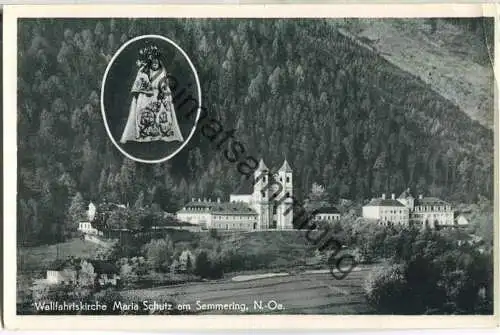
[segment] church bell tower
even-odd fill
[[[284,162],[278,172],[279,180],[282,186],[282,191],[278,198],[279,203],[277,213],[278,214],[277,221],[277,229],[293,229],[293,172],[289,164],[285,158]]]
[[[253,198],[254,208],[258,215],[257,226],[257,230],[268,229],[270,225],[271,209],[269,195],[270,197],[270,191],[268,186],[269,180],[269,170],[261,158],[257,170],[255,170],[254,175]]]

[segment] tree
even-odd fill
[[[312,202],[319,204],[324,205],[328,203],[329,197],[328,193],[325,188],[325,187],[315,182],[312,185],[311,190],[309,194],[309,200]]]
[[[144,193],[145,192],[141,191],[134,204],[134,209],[137,210],[143,209],[144,205]]]
[[[97,276],[97,274],[95,273],[93,265],[89,262],[82,260],[80,265],[80,269],[78,275],[78,285],[81,287],[93,287],[95,283],[95,280]]]
[[[186,265],[186,270],[189,274],[190,273],[193,271],[193,261],[190,255],[187,256]]]
[[[144,251],[147,261],[150,266],[152,270],[164,272],[167,272],[171,263],[174,250],[172,242],[168,236],[163,239],[154,239],[144,246]]]
[[[134,161],[127,158],[125,158],[122,166],[120,172],[119,179],[119,185],[121,196],[121,200],[128,203],[131,199],[131,195],[135,193],[135,188],[134,186],[136,182],[135,180],[136,170],[136,165]]]
[[[182,268],[189,273],[193,270],[193,266],[195,262],[195,258],[193,254],[188,250],[184,250],[179,257],[179,263]]]
[[[67,218],[67,227],[71,230],[75,230],[70,227],[76,227],[80,221],[88,219],[85,217],[86,205],[81,193],[77,192],[71,201],[71,204],[68,210]]]
[[[114,208],[103,214],[107,217],[106,218],[103,223],[106,228],[119,230],[123,229],[127,229],[135,231],[140,229],[139,224],[139,213],[131,210],[127,208]]]
[[[198,253],[198,254],[196,258],[195,267],[195,274],[203,278],[210,278],[211,276],[211,263],[208,256],[208,252],[204,250],[203,250]]]

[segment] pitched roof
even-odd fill
[[[449,203],[438,198],[434,197],[424,197],[421,199],[419,198],[415,199],[414,205],[417,206],[434,206],[439,205],[441,206],[450,205]]]
[[[117,267],[113,264],[112,263],[100,260],[90,260],[89,262],[93,265],[94,269],[94,272],[101,274],[112,274],[119,273],[119,271]]]
[[[256,216],[257,214],[254,210],[250,208],[245,208],[247,209],[238,210],[240,209],[226,209],[212,212],[212,214],[221,215],[243,215]]]
[[[403,204],[396,200],[391,199],[387,199],[377,198],[376,199],[372,199],[367,205],[364,206],[374,206],[393,207],[405,207]]]
[[[235,214],[244,215],[251,215],[257,213],[252,209],[245,203],[241,202],[207,202],[198,202],[190,202],[186,204],[184,208],[178,211],[178,213],[183,213],[197,211],[205,211],[214,214],[230,214],[237,215]]]
[[[314,210],[316,212],[319,214],[321,213],[332,214],[340,214],[340,211],[334,206],[323,206],[325,207],[321,207]]]

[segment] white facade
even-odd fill
[[[218,202],[204,201],[200,201],[190,202],[182,209],[177,214],[177,219],[181,221],[187,222],[198,225],[202,228],[207,229],[240,230],[253,230],[257,229],[257,213],[246,204],[242,202],[224,203]]]
[[[109,285],[117,286],[116,285],[118,284],[118,280],[121,278],[116,274],[108,274],[104,273],[99,275],[97,280],[100,286]]]
[[[404,207],[392,206],[385,206],[380,209],[380,216],[382,221],[402,225],[400,224],[407,225],[409,222],[409,211],[408,209]]]
[[[102,235],[102,232],[99,231],[95,228],[94,228],[90,222],[79,222],[78,232],[79,231],[80,231],[86,234],[89,234]]]
[[[195,210],[188,209],[181,211],[176,214],[178,220],[189,223],[198,225],[205,228],[210,228],[212,224],[212,213],[208,210]]]
[[[454,225],[454,214],[453,210],[450,205],[445,205],[438,203],[428,202],[423,202],[421,205],[417,202],[413,211],[410,216],[410,220],[414,223],[424,224],[425,225],[432,228],[441,225]]]
[[[382,223],[401,224],[419,224],[431,228],[441,225],[452,225],[454,221],[453,209],[450,204],[437,198],[419,196],[418,199],[412,197],[407,189],[396,199],[393,193],[391,199],[386,199],[384,194],[379,199],[372,199],[369,204],[363,206],[363,218],[375,219]]]
[[[75,270],[67,269],[64,269],[60,270],[47,270],[46,279],[49,284],[69,284],[76,283],[77,278],[77,274]]]
[[[221,213],[214,213],[212,222],[211,227],[216,229],[229,230],[257,230],[257,214],[246,214],[244,215],[236,213],[237,214]]]
[[[324,221],[331,222],[340,221],[340,213],[336,207],[321,207],[314,210],[315,213],[314,218],[315,221]]]
[[[362,207],[362,214],[363,218],[374,219],[380,219],[381,217],[380,210],[380,206],[371,205],[367,205]]]
[[[363,218],[374,219],[384,223],[390,223],[400,225],[407,225],[409,222],[409,210],[403,206],[385,205],[382,204],[378,205],[373,205],[363,206]]]

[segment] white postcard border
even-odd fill
[[[39,330],[61,329],[82,330],[166,330],[303,330],[352,329],[491,328],[499,325],[498,314],[498,253],[499,249],[498,218],[498,187],[499,166],[495,164],[495,269],[495,287],[494,316],[379,316],[303,315],[181,316],[16,316],[16,204],[17,170],[17,18],[42,17],[75,17],[80,18],[103,17],[223,17],[247,18],[266,17],[408,17],[449,17],[498,16],[498,4],[435,4],[392,4],[296,5],[141,5],[58,5],[4,6],[3,22],[4,116],[4,252],[4,321],[8,329]],[[495,162],[498,162],[499,143],[498,95],[495,88]],[[499,25],[495,19],[495,58],[499,53]],[[498,71],[498,62],[495,62],[495,78]]]

